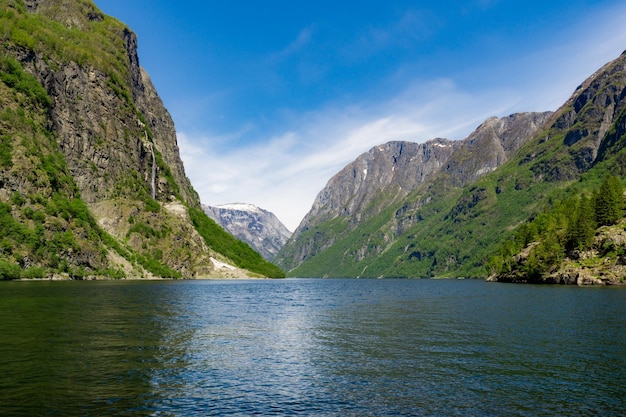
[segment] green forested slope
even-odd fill
[[[607,176],[599,187],[590,194],[588,190],[553,203],[537,216],[521,225],[514,236],[502,243],[498,251],[491,259],[489,264],[492,274],[489,280],[510,282],[593,283],[605,283],[614,284],[626,281],[626,220],[623,216],[625,204],[623,189],[620,179],[615,176]]]

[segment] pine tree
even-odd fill
[[[583,194],[577,204],[571,220],[568,225],[566,246],[567,250],[575,250],[573,249],[584,250],[592,248],[596,228],[594,202],[592,199]]]
[[[607,176],[604,180],[598,192],[594,194],[595,218],[598,226],[612,225],[622,218],[624,209],[624,205],[623,190],[619,178],[612,176]]]

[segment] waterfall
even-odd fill
[[[151,187],[152,191],[151,195],[153,199],[156,199],[156,160],[154,150],[154,144],[151,148],[152,158],[152,162],[151,183]]]
[[[150,143],[148,139],[147,131],[145,128],[144,131],[146,143],[148,143],[152,146],[149,146],[149,147],[151,151],[152,160],[151,179],[151,197],[156,200],[156,161],[154,149],[154,143]]]

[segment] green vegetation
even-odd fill
[[[0,168],[10,168],[12,165],[12,151],[13,147],[11,142],[11,138],[8,136],[2,136],[0,139]]]
[[[30,74],[24,71],[20,63],[11,56],[0,58],[0,80],[9,87],[14,89],[18,92],[25,94],[34,101],[44,107],[50,107],[51,101],[46,91],[36,79]]]
[[[541,213],[531,220],[521,225],[512,237],[501,244],[496,254],[491,259],[489,263],[492,273],[498,275],[515,273],[525,276],[530,280],[538,280],[543,276],[558,269],[563,259],[575,251],[583,251],[592,249],[597,227],[615,225],[624,215],[624,200],[622,186],[618,177],[608,175],[590,199],[585,193],[554,202]],[[513,258],[525,249],[529,250],[524,263],[519,263]]]
[[[567,221],[566,237],[565,248],[570,251],[575,249],[582,250],[589,250],[593,244],[593,240],[596,228],[599,223],[595,220],[596,209],[599,199],[593,200],[583,193],[578,200],[572,198]],[[528,240],[530,236],[524,239]]]
[[[619,178],[615,176],[607,176],[598,191],[594,193],[593,206],[594,219],[598,226],[612,225],[622,218],[624,209],[623,192]]]
[[[144,270],[161,277],[181,278],[179,270],[194,272],[195,262],[204,257],[194,253],[196,241],[185,241],[184,231],[191,230],[191,225],[162,207],[163,200],[184,200],[180,195],[191,196],[191,205],[199,204],[191,189],[182,191],[164,157],[154,146],[154,138],[147,119],[138,109],[133,98],[133,70],[134,35],[124,24],[101,13],[91,0],[48,0],[34,3],[35,12],[30,11],[23,0],[0,0],[0,180],[8,193],[0,193],[0,279],[48,277],[58,273],[78,279],[95,274],[121,279],[126,274],[116,264],[112,250],[125,259],[123,269],[132,268],[133,273],[143,274]],[[124,152],[123,145],[137,147],[137,138],[144,140],[144,131],[150,144],[144,143],[140,153],[153,151],[159,182],[158,195],[154,199],[145,170],[132,163],[102,172],[102,164],[82,154],[73,141],[55,131],[55,116],[67,111],[75,117],[71,124],[84,122],[81,110],[86,94],[50,97],[42,84],[62,82],[65,74],[83,71],[102,81],[111,116],[98,121],[99,130],[88,124],[76,127],[85,141],[82,145],[96,147],[105,162],[110,155],[107,146],[119,146],[113,150]],[[243,244],[221,230],[215,231],[196,212],[195,223],[212,249],[234,259],[237,265],[262,275],[283,276],[282,272]],[[82,198],[67,161],[73,169],[94,177],[81,182],[81,189],[97,209],[115,218],[108,233],[98,224]],[[93,202],[93,193],[98,193],[97,202]],[[62,87],[50,91],[64,91]]]
[[[235,262],[236,266],[272,278],[282,278],[286,275],[274,265],[264,259],[247,244],[238,240],[226,232],[205,214],[201,209],[195,208],[189,208],[189,214],[196,229],[210,248],[219,253],[224,255]]]
[[[135,260],[148,271],[158,277],[171,278],[178,279],[183,278],[181,274],[153,257],[148,255],[136,255]]]
[[[83,202],[77,199],[71,200],[56,193],[45,208],[36,203],[33,207],[21,196],[13,195],[13,199],[23,200],[24,208],[19,212],[14,214],[9,204],[0,202],[0,279],[33,278],[41,278],[56,273],[65,273],[74,278],[79,278],[85,275],[101,275],[120,277],[120,272],[106,268],[104,260],[106,253],[104,247],[96,244],[101,233]],[[31,196],[31,201],[42,201],[38,196]]]
[[[124,34],[126,27],[120,22],[101,13],[90,0],[73,1],[72,7],[60,0],[50,0],[40,7],[46,9],[39,13],[28,13],[26,6],[22,0],[0,0],[0,38],[4,44],[9,44],[35,52],[43,52],[50,65],[59,66],[73,61],[81,65],[89,64],[101,69],[110,75],[113,84],[117,86],[123,95],[128,94],[125,84],[122,80],[128,79],[128,58],[125,53]],[[62,21],[74,22],[74,24],[63,25]]]

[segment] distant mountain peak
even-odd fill
[[[238,239],[249,244],[254,249],[267,260],[272,260],[288,239],[292,234],[280,221],[274,214],[255,205],[247,203],[230,203],[216,206],[202,205],[205,213],[228,232]]]

